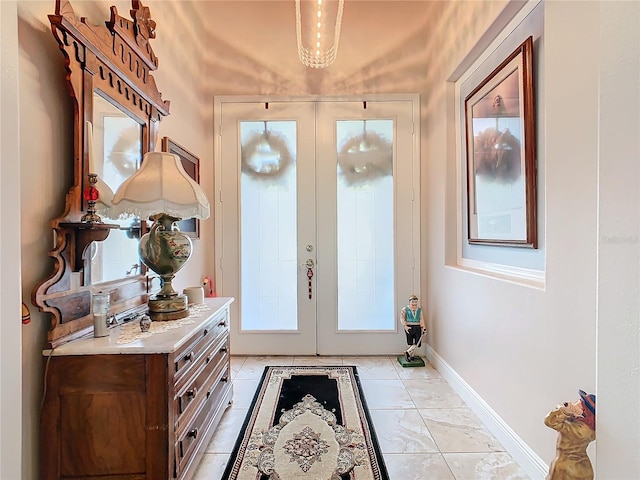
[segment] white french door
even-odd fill
[[[417,122],[417,95],[356,101],[322,99],[310,101],[261,100],[220,97],[216,99],[215,117],[220,129],[216,147],[216,285],[218,294],[237,298],[232,307],[231,343],[234,354],[333,355],[390,354],[403,351],[404,333],[398,327],[397,312],[410,294],[419,293],[418,256],[418,147],[414,129]]]

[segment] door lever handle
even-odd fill
[[[308,289],[308,298],[312,300],[312,295],[313,289],[312,284],[312,280],[314,273],[313,268],[315,264],[314,263],[313,259],[309,258],[304,265],[307,267]]]
[[[312,285],[312,279],[314,275],[314,271],[315,263],[312,258],[308,258],[305,262],[300,264],[301,266],[306,268],[307,272],[308,286],[308,295],[309,299],[312,299],[313,286]]]

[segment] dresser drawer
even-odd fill
[[[198,448],[207,435],[214,419],[225,406],[221,403],[226,395],[230,394],[231,385],[229,379],[230,372],[227,364],[217,377],[205,394],[205,400],[197,411],[192,421],[188,424],[187,428],[181,429],[177,432],[177,440],[175,448],[176,456],[176,469],[177,477],[180,478],[186,467],[187,468],[193,454]]]
[[[225,376],[228,382],[228,376],[229,356],[228,352],[229,346],[229,339],[228,334],[226,332],[213,342],[206,352],[197,369],[194,373],[194,377],[184,377],[181,382],[176,385],[176,395],[174,403],[174,407],[176,415],[176,430],[182,422],[183,424],[183,416],[189,416],[209,396],[213,384]]]
[[[211,341],[224,332],[228,332],[228,312],[227,310],[202,326],[189,340],[181,349],[176,352],[174,359],[174,383],[194,367],[207,351],[210,345]]]

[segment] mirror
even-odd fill
[[[110,188],[112,192],[116,191],[122,182],[138,170],[142,153],[142,126],[132,118],[106,100],[98,93],[94,91],[93,96],[93,153],[89,168],[92,172],[97,174]]]
[[[155,37],[155,24],[148,9],[138,0],[131,0],[130,20],[120,16],[115,6],[110,7],[110,19],[99,25],[90,25],[85,17],[77,17],[69,0],[55,0],[55,13],[49,16],[53,34],[63,55],[60,61],[65,67],[67,84],[74,107],[73,128],[73,184],[66,197],[64,213],[51,221],[55,244],[49,255],[53,260],[53,272],[37,285],[32,294],[32,301],[41,311],[51,313],[46,348],[53,348],[91,332],[93,325],[91,311],[91,296],[97,290],[108,291],[110,295],[110,312],[121,318],[145,309],[150,290],[150,281],[139,264],[137,249],[139,234],[147,222],[103,218],[101,222],[90,222],[83,219],[89,205],[83,194],[89,186],[89,172],[98,174],[97,188],[103,200],[137,169],[144,153],[154,150],[158,124],[169,112],[169,102],[163,100],[152,75],[159,65],[150,43]],[[93,142],[90,149],[87,121],[93,124]],[[100,215],[100,202],[95,208]]]
[[[133,234],[131,228],[140,225],[140,220],[111,218],[105,210],[120,185],[139,168],[142,155],[142,126],[127,114],[113,105],[98,93],[93,92],[93,148],[89,160],[89,170],[99,176],[97,186],[102,201],[98,200],[97,211],[102,217],[105,223],[116,224],[120,227],[112,230],[107,238],[101,242],[93,242],[84,253],[85,283],[93,285],[141,273],[141,264],[138,254],[138,235]]]

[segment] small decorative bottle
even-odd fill
[[[151,324],[151,320],[149,316],[145,314],[140,317],[140,328],[142,332],[147,332],[150,330]]]
[[[107,320],[110,306],[110,294],[99,291],[93,295],[93,313],[94,333],[94,337],[103,337],[109,335]]]

